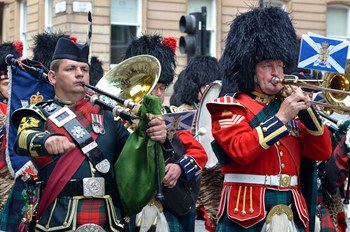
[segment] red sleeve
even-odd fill
[[[177,134],[184,145],[186,149],[186,155],[191,157],[194,158],[198,165],[203,169],[207,163],[208,159],[206,152],[203,147],[193,136],[190,131],[186,130],[182,130],[184,131],[178,131]]]

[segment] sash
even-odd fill
[[[46,114],[51,116],[47,118],[55,125],[49,124],[53,129],[57,128],[58,130],[63,127],[65,130],[75,142],[77,144],[78,144],[82,151],[89,159],[94,165],[97,170],[102,173],[107,173],[110,168],[110,164],[108,160],[103,155],[94,139],[91,137],[89,133],[85,128],[88,125],[82,125],[76,117],[75,113],[67,107],[62,107],[53,102],[49,102],[42,107]],[[85,115],[83,114],[79,117],[83,122],[83,124],[90,123],[91,121],[87,121],[83,119]]]
[[[36,217],[38,220],[42,214],[57,197],[71,178],[78,169],[85,159],[86,158],[79,147],[77,145],[75,148],[68,152],[59,159],[46,184],[44,193],[39,202]],[[97,136],[94,132],[91,132],[91,136],[96,140]]]
[[[43,194],[39,202],[36,217],[38,220],[42,214],[57,197],[61,192],[68,182],[72,177],[86,158],[79,147],[77,145],[75,148],[68,152],[59,159],[46,184],[45,189],[46,194]],[[91,135],[94,140],[97,138],[97,134],[91,131]]]

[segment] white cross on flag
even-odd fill
[[[194,119],[196,112],[196,110],[188,110],[188,111],[172,113],[163,114],[163,115],[165,122],[166,125],[168,129],[168,131],[174,130],[175,131],[187,130],[191,130],[191,129],[193,125]]]
[[[344,73],[345,71],[347,57],[348,51],[349,43],[350,42],[338,39],[333,39],[317,35],[302,35],[301,45],[300,50],[298,68],[304,68],[324,71],[331,72],[340,73]]]

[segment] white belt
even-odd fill
[[[225,182],[242,183],[259,184],[272,186],[285,187],[290,187],[297,186],[298,184],[298,177],[296,176],[291,176],[284,174],[277,175],[273,176],[263,175],[259,175],[239,174],[225,174],[224,179]]]

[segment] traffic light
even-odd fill
[[[205,55],[207,50],[207,42],[206,19],[207,15],[206,6],[202,6],[201,12],[195,12],[188,14],[190,15],[185,15],[181,16],[179,23],[179,27],[180,31],[188,34],[180,37],[179,42],[179,48],[181,53],[187,54],[189,58],[195,55]]]
[[[181,16],[179,23],[179,27],[180,31],[188,34],[185,36],[181,36],[179,40],[179,46],[180,52],[188,55],[191,56],[195,55],[198,50],[199,42],[200,42],[199,35],[199,23],[200,13],[196,12],[194,13],[190,13],[189,15],[185,15]]]

